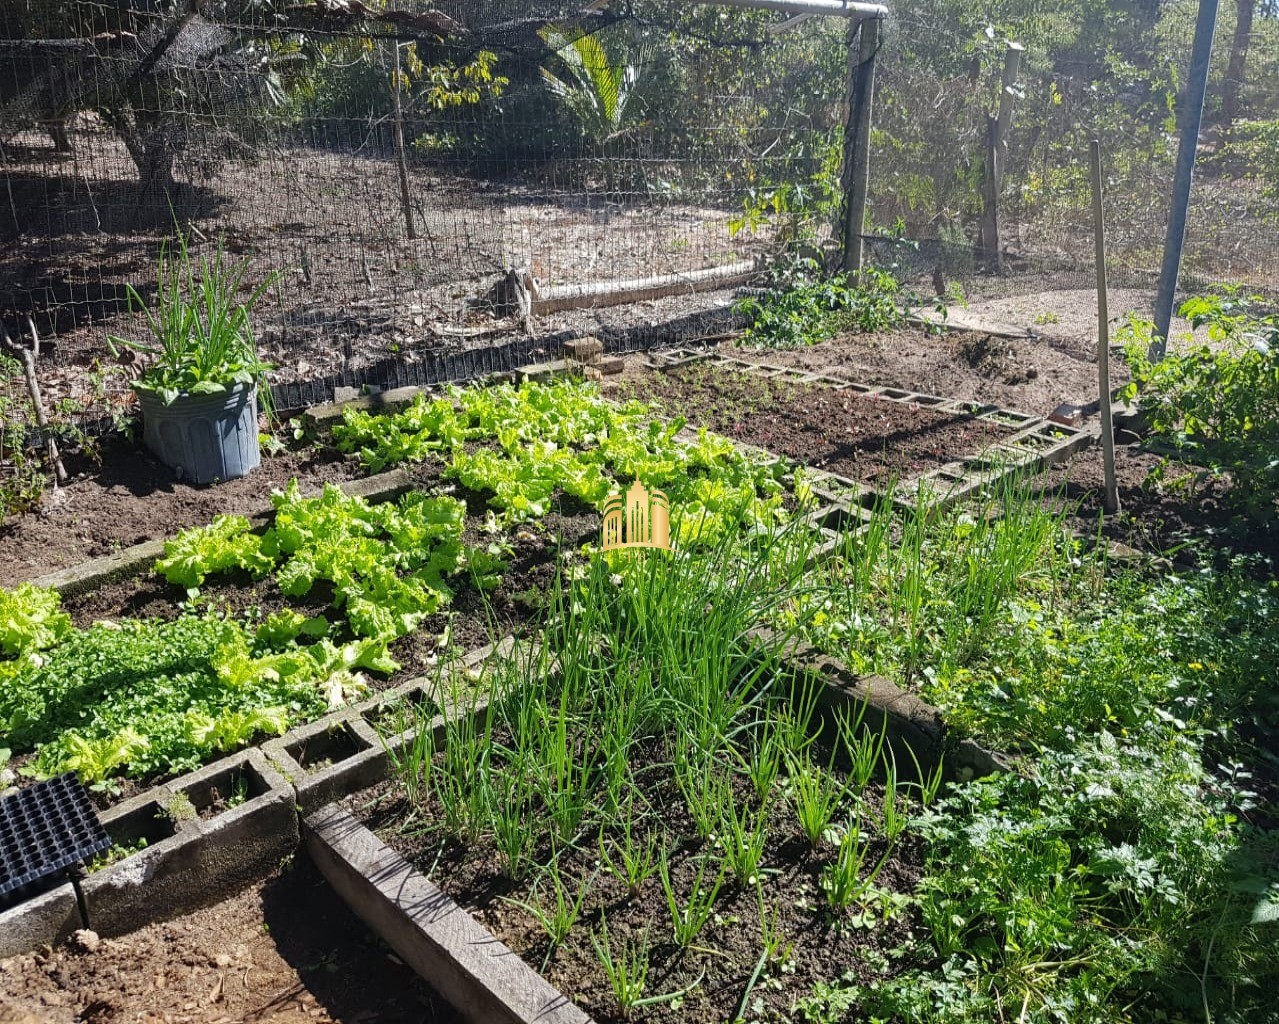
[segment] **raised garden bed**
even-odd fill
[[[807,676],[791,661],[785,637],[752,631],[768,599],[738,591],[704,607],[708,579],[735,571],[733,562],[711,558],[668,562],[655,555],[647,562],[614,568],[598,559],[553,615],[540,645],[497,665],[484,707],[443,719],[418,718],[419,743],[400,749],[392,781],[347,802],[395,849],[595,1020],[732,1020],[745,1013],[759,1019],[782,1013],[858,964],[881,960],[914,926],[909,897],[922,861],[904,826],[942,778],[927,738],[916,763],[903,742],[912,726],[900,716],[889,730],[883,702],[871,710],[854,697],[834,698],[825,678]],[[759,575],[767,563],[784,589],[788,573],[774,554],[736,568]]]
[[[441,657],[487,640],[493,627],[511,631],[546,607],[558,558],[598,539],[598,503],[635,473],[685,494],[683,544],[711,543],[742,524],[766,529],[784,522],[799,505],[780,464],[757,465],[720,439],[676,440],[674,429],[646,422],[641,409],[619,409],[579,386],[471,391],[455,402],[423,400],[395,419],[347,419],[345,437],[371,463],[387,464],[393,451],[411,457],[415,491],[402,473],[374,496],[396,499],[378,506],[333,488],[311,499],[290,490],[275,497],[275,516],[230,517],[47,581],[67,591],[69,617],[46,609],[57,629],[17,642],[16,656],[0,665],[9,677],[10,706],[0,701],[16,769],[73,770],[98,786],[104,806],[216,754],[316,717],[341,703],[432,670]]]
[[[912,404],[865,394],[854,385],[797,380],[781,374],[746,373],[704,361],[677,366],[630,382],[626,388],[637,397],[656,402],[668,416],[681,416],[742,443],[754,445],[812,467],[868,484],[883,485],[893,480],[912,478],[1013,436],[1015,425],[956,410],[938,411],[942,399],[928,400],[919,395]]]

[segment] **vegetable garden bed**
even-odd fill
[[[594,561],[551,610],[541,644],[496,667],[483,713],[432,723],[426,714],[417,719],[419,741],[397,756],[395,781],[348,801],[386,840],[597,1021],[776,1019],[858,964],[880,964],[916,923],[909,899],[921,865],[921,848],[906,835],[907,821],[935,795],[942,774],[895,753],[863,703],[827,701],[824,681],[795,674],[785,653],[785,637],[751,632],[776,599],[774,592],[711,581],[720,576],[768,580],[784,594],[802,577],[803,559],[792,549],[754,555],[723,551],[668,561],[660,554]]]
[[[243,515],[219,516],[208,526],[184,531],[168,543],[153,575],[117,583],[71,599],[68,616],[46,592],[28,588],[2,595],[11,624],[1,663],[0,738],[28,774],[74,770],[110,798],[124,791],[119,777],[154,781],[316,716],[380,685],[420,673],[455,646],[471,646],[495,620],[512,627],[545,605],[557,557],[595,539],[597,507],[623,480],[638,477],[679,499],[674,528],[680,545],[708,544],[739,528],[768,531],[789,520],[802,501],[784,464],[754,464],[723,440],[704,433],[691,443],[675,439],[681,424],[652,423],[638,404],[619,408],[579,385],[478,389],[417,403],[394,418],[352,413],[335,433],[340,445],[376,469],[407,459],[426,489],[377,506],[333,488],[307,499],[292,486],[276,494],[273,524],[262,534]]]
[[[657,403],[668,415],[685,417],[692,423],[818,469],[861,482],[883,485],[894,479],[908,479],[962,458],[1013,435],[1013,426],[956,410],[940,411],[920,400],[910,404],[864,395],[850,384],[834,385],[740,371],[709,362],[697,362],[647,375],[627,386],[627,393]]]

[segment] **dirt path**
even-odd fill
[[[22,1024],[339,1024],[457,1024],[455,1014],[351,914],[307,860],[298,860],[275,877],[213,907],[112,940],[81,932],[66,946],[0,961],[0,1022]]]
[[[973,300],[964,308],[965,315],[1028,329],[1035,335],[1095,351],[1097,335],[1097,297],[1094,288],[1040,291],[1002,298]],[[1153,292],[1134,288],[1111,288],[1108,295],[1108,306],[1113,333],[1129,313],[1146,318],[1151,318],[1155,297]],[[1174,316],[1170,328],[1170,347],[1174,352],[1187,344],[1187,337],[1194,334],[1188,321]],[[1207,341],[1205,329],[1195,335],[1195,341]]]

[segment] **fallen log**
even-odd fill
[[[634,303],[677,295],[716,290],[745,284],[759,272],[754,261],[743,261],[719,267],[631,280],[595,282],[541,288],[532,294],[532,314],[539,315],[575,309],[586,309]]]

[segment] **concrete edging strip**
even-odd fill
[[[307,851],[328,882],[354,912],[465,1018],[477,1024],[591,1024],[591,1018],[523,961],[475,919],[350,814],[331,804],[304,820],[302,834]]]

